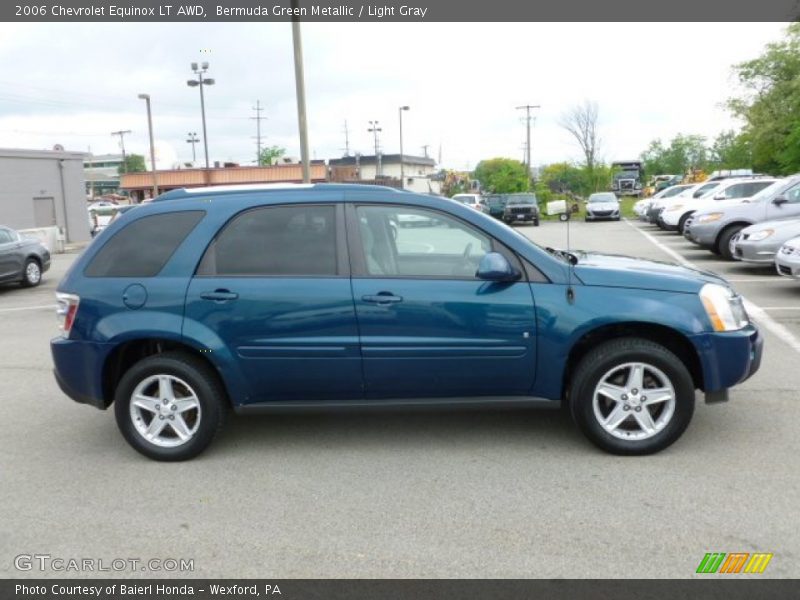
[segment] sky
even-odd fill
[[[739,91],[731,66],[759,55],[766,43],[780,39],[786,24],[777,23],[489,23],[303,23],[302,30],[311,158],[335,158],[344,155],[346,121],[351,153],[374,154],[373,138],[368,121],[379,121],[381,151],[399,153],[399,106],[411,107],[403,116],[404,153],[422,155],[423,147],[446,168],[471,169],[482,159],[500,156],[523,159],[526,132],[519,105],[537,105],[531,143],[533,165],[581,160],[580,147],[558,123],[566,110],[587,100],[598,103],[601,158],[610,161],[638,157],[652,139],[668,140],[679,133],[713,136],[739,125],[724,108],[725,100]],[[68,150],[97,153],[119,153],[119,140],[111,131],[132,130],[125,138],[126,152],[148,154],[148,135],[145,105],[138,93],[151,94],[155,140],[163,160],[191,161],[191,145],[186,142],[188,132],[202,133],[199,90],[187,86],[193,61],[208,61],[215,84],[205,90],[210,160],[253,164],[256,156],[255,101],[263,105],[262,144],[284,147],[289,156],[300,157],[290,23],[0,23],[0,148],[49,149],[59,143]],[[202,162],[202,144],[197,145],[198,162]]]

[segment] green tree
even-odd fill
[[[710,161],[713,165],[715,169],[743,169],[752,167],[752,150],[749,138],[746,134],[740,133],[730,130],[719,134],[710,148]]]
[[[126,173],[142,172],[146,171],[145,160],[143,155],[135,154],[127,154],[122,164],[118,168],[119,174]]]
[[[670,141],[669,146],[664,146],[660,139],[652,141],[646,150],[642,153],[641,157],[647,177],[661,174],[684,174],[693,169],[707,169],[709,162],[705,138],[699,135],[689,135],[679,134]]]
[[[527,170],[524,164],[517,160],[505,158],[495,158],[481,161],[475,169],[475,178],[479,180],[484,191],[490,193],[512,193],[525,192],[529,190],[530,180]]]
[[[268,147],[262,148],[259,157],[259,166],[268,166],[274,164],[280,158],[284,156],[286,151],[285,148],[273,145]]]
[[[787,27],[784,39],[767,45],[760,57],[733,66],[743,88],[744,94],[729,99],[728,106],[731,111],[745,122],[744,131],[750,141],[752,152],[752,165],[755,170],[769,173],[788,174],[800,170],[800,124],[800,23],[793,23]]]

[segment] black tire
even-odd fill
[[[559,213],[559,220],[563,222],[568,221],[570,217],[569,218],[569,214],[565,213],[561,213],[560,215]]]
[[[686,223],[692,213],[685,213],[680,219],[678,224],[678,228],[677,230],[680,235],[683,235],[684,233]]]
[[[540,226],[540,222],[539,218],[536,218],[533,222],[534,226],[536,227]]]
[[[718,237],[715,247],[717,248],[719,255],[725,259],[730,261],[734,260],[733,255],[730,250],[729,245],[732,237],[739,233],[745,227],[741,225],[732,225],[725,228]]]
[[[40,262],[33,258],[28,258],[25,263],[22,274],[22,279],[21,283],[22,287],[33,287],[38,286],[41,282],[42,274]]]
[[[593,349],[581,360],[572,377],[569,398],[569,405],[573,419],[584,434],[598,447],[613,454],[624,455],[646,455],[665,449],[679,438],[687,428],[693,415],[695,398],[693,380],[687,368],[677,356],[660,344],[638,338],[621,338],[606,342]],[[651,437],[639,440],[630,440],[618,438],[605,430],[596,417],[593,404],[595,389],[602,377],[616,366],[638,361],[654,366],[665,374],[675,391],[675,404],[672,416],[662,429]]]
[[[201,453],[213,440],[223,425],[229,405],[225,391],[212,369],[206,363],[190,355],[179,352],[170,352],[148,357],[135,364],[124,374],[117,386],[114,400],[117,425],[127,442],[136,450],[151,459],[162,461],[180,461],[190,459]],[[187,383],[195,393],[200,405],[200,418],[197,430],[189,440],[179,446],[171,447],[162,447],[147,440],[137,430],[130,412],[131,396],[138,385],[149,377],[162,374],[176,377]]]

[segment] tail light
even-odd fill
[[[56,311],[63,337],[68,338],[78,310],[80,299],[77,295],[62,293],[56,293],[57,305]]]

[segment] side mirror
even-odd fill
[[[718,193],[713,196],[713,199],[717,201],[726,199],[726,197],[724,193]]]
[[[784,196],[776,196],[772,201],[772,203],[779,206],[783,204],[788,202],[788,199]]]
[[[488,252],[481,260],[476,273],[476,277],[483,280],[500,282],[513,281],[519,279],[520,273],[516,271],[509,262],[502,254],[495,252]]]

